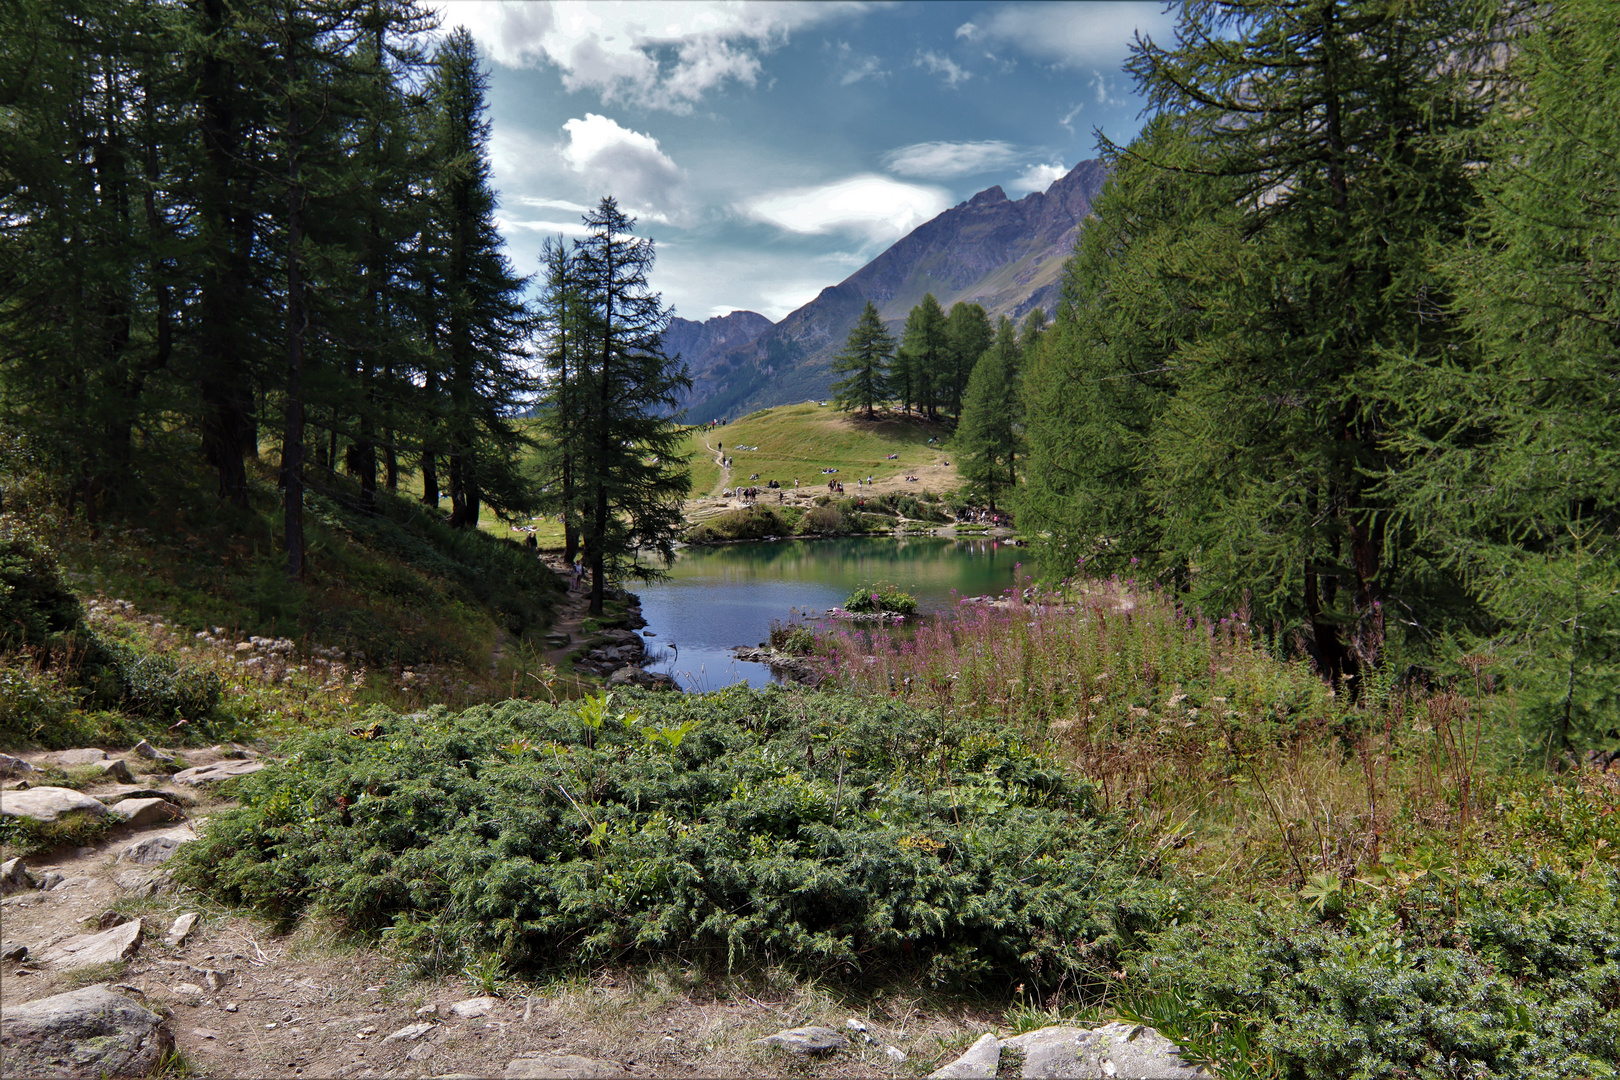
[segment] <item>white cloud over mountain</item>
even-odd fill
[[[569,2],[508,2],[504,0],[443,0],[436,5],[446,27],[465,24],[488,57],[506,67],[556,66],[566,89],[596,91],[604,103],[618,101],[685,114],[707,93],[730,82],[753,87],[761,69],[759,55],[781,45],[794,29],[866,10],[868,4],[851,2],[688,2],[632,0],[608,4]]]
[[[901,175],[941,179],[976,174],[1005,166],[1016,161],[1019,155],[1015,147],[1003,140],[968,142],[924,142],[896,149],[885,155],[885,163],[890,170]]]
[[[875,175],[863,175],[813,187],[773,192],[750,200],[744,207],[747,216],[793,233],[813,235],[844,232],[875,241],[893,241],[952,205],[947,192],[934,187],[906,183]]]
[[[1044,192],[1055,182],[1067,174],[1068,170],[1059,164],[1038,164],[1032,166],[1007,186],[1015,193],[1024,193],[1036,191]]]

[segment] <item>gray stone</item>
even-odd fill
[[[18,944],[0,947],[0,961],[11,962],[21,962],[26,960],[29,954],[29,946]]]
[[[203,987],[194,983],[187,982],[183,982],[171,987],[174,993],[181,996],[192,997],[201,997],[204,992]]]
[[[906,1061],[908,1057],[905,1052],[892,1045],[884,1045],[883,1052],[888,1059],[897,1064]]]
[[[606,1060],[571,1054],[538,1053],[523,1055],[508,1062],[504,1072],[504,1080],[596,1080],[600,1078],[621,1078],[629,1075],[621,1065]]]
[[[200,918],[199,912],[187,912],[176,918],[165,938],[167,942],[173,945],[180,945],[184,943],[196,926]]]
[[[173,1036],[162,1023],[163,1018],[101,984],[9,1007],[0,1021],[0,1044],[4,1049],[5,1075],[9,1077],[62,1077],[75,1078],[144,1076],[152,1072],[174,1046]]]
[[[40,883],[27,867],[21,858],[14,858],[0,864],[0,895],[6,895],[28,889],[40,888]]]
[[[67,879],[62,873],[55,871],[50,871],[41,875],[39,879],[39,888],[43,891],[49,891],[64,883]]]
[[[112,963],[126,960],[139,949],[143,935],[143,920],[137,919],[98,933],[71,937],[46,952],[41,958],[42,962],[53,965],[63,970],[71,970],[97,964]]]
[[[496,997],[482,996],[455,1002],[450,1007],[450,1012],[457,1017],[467,1019],[485,1016],[499,1006],[500,1002]]]
[[[172,762],[176,759],[172,755],[162,752],[143,739],[132,749],[133,753],[146,759],[161,762]]]
[[[121,890],[139,897],[150,897],[155,895],[170,883],[171,878],[166,870],[158,869],[132,869],[117,874],[114,878],[114,884]]]
[[[112,815],[129,825],[136,826],[169,823],[184,818],[184,813],[172,803],[161,798],[141,798],[139,799],[124,799],[109,808]]]
[[[126,848],[119,854],[117,861],[121,863],[132,863],[140,865],[159,865],[172,857],[182,844],[192,842],[192,837],[168,835],[158,835],[145,838]]]
[[[436,1025],[430,1022],[423,1022],[410,1025],[395,1031],[381,1040],[385,1043],[400,1041],[414,1041],[433,1029]]]
[[[50,755],[47,760],[56,765],[63,768],[74,767],[96,764],[108,759],[109,755],[105,751],[98,748],[83,748],[63,751]]]
[[[15,775],[26,775],[37,771],[29,762],[11,755],[0,753],[0,779]]]
[[[607,681],[610,687],[620,687],[632,685],[652,690],[679,691],[679,685],[673,677],[664,673],[650,672],[635,666],[629,666],[614,671]]]
[[[848,1039],[838,1031],[821,1026],[810,1026],[784,1030],[762,1038],[754,1040],[755,1045],[775,1046],[802,1054],[822,1053],[847,1049],[849,1045]]]
[[[1066,1080],[1092,1080],[1098,1078],[1128,1080],[1207,1080],[1214,1074],[1181,1058],[1178,1046],[1150,1027],[1112,1022],[1095,1029],[1061,1026],[1044,1028],[1005,1040],[1001,1046],[1023,1051],[1024,1059],[1021,1075],[1026,1078],[1062,1078]]]
[[[987,1033],[981,1037],[958,1059],[929,1074],[931,1080],[994,1080],[999,1068],[1001,1045],[994,1034]]]
[[[92,763],[92,766],[100,770],[101,778],[110,779],[123,784],[130,784],[134,782],[134,778],[126,762],[121,759],[112,758]]]
[[[175,783],[190,786],[201,786],[257,772],[265,766],[263,762],[244,760],[224,760],[210,764],[187,769],[175,774],[172,779]]]
[[[47,786],[41,786],[22,791],[0,791],[0,815],[28,818],[40,822],[56,821],[62,814],[85,813],[94,817],[103,817],[107,812],[107,807],[98,800],[73,789]]]

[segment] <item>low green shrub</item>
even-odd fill
[[[1615,1076],[1620,1032],[1620,877],[1611,868],[1579,877],[1520,862],[1496,863],[1467,871],[1452,869],[1404,875],[1403,883],[1342,890],[1337,903],[1231,903],[1155,935],[1152,949],[1135,965],[1146,983],[1189,1012],[1215,1018],[1211,1027],[1246,1031],[1250,1060],[1267,1059],[1289,1078],[1397,1077],[1401,1078]],[[1142,1019],[1157,1020],[1150,996]]]
[[[0,849],[7,858],[17,856],[25,857],[49,852],[60,847],[81,846],[95,842],[115,824],[116,820],[106,816],[94,817],[81,811],[61,814],[54,821],[44,822],[20,816],[0,816]]]
[[[286,762],[243,779],[238,808],[222,813],[178,861],[183,878],[233,902],[250,903],[289,921],[308,909],[336,916],[355,932],[382,932],[397,944],[457,968],[479,955],[495,954],[510,966],[616,961],[661,953],[707,952],[732,961],[753,957],[846,974],[890,965],[921,966],[936,980],[976,983],[997,979],[1047,986],[1107,977],[1119,931],[1146,888],[1122,821],[1098,812],[1090,789],[999,727],[931,716],[896,703],[738,687],[701,697],[633,694],[630,713],[601,698],[568,709],[526,702],[401,717],[376,711],[365,729],[314,732],[291,740]]]
[[[755,505],[730,511],[699,524],[688,532],[687,541],[691,543],[711,543],[727,541],[756,540],[777,536],[788,536],[794,533],[797,521],[797,512],[788,508],[781,508],[764,505]]]
[[[58,645],[63,636],[83,625],[83,606],[62,581],[55,557],[41,541],[15,528],[6,516],[0,532],[0,651],[16,650],[28,646],[47,648]]]
[[[885,612],[908,616],[914,615],[917,610],[917,602],[915,597],[901,590],[894,584],[877,583],[858,587],[844,603],[845,610],[856,613],[874,613]]]
[[[791,621],[785,624],[773,619],[769,634],[769,645],[776,650],[797,655],[810,655],[817,650],[817,637],[813,628],[801,622]]]

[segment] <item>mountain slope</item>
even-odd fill
[[[745,344],[711,356],[700,376],[694,364],[694,389],[687,402],[687,419],[699,421],[826,395],[832,379],[830,366],[867,301],[872,301],[895,333],[912,307],[929,291],[947,308],[962,299],[982,304],[993,320],[1004,314],[1016,319],[1038,306],[1050,312],[1056,301],[1061,270],[1107,174],[1102,162],[1083,161],[1048,189],[1012,202],[995,186],[921,225],[841,283],[823,290],[816,298]]]
[[[704,377],[720,358],[729,352],[747,345],[774,326],[768,318],[755,312],[738,310],[700,322],[674,317],[662,338],[665,353],[672,357],[678,356],[687,363],[695,379]]]

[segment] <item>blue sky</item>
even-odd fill
[[[1123,141],[1139,130],[1141,103],[1120,67],[1135,31],[1168,40],[1173,22],[1160,3],[562,2],[558,3],[445,0],[435,5],[447,30],[460,23],[474,33],[490,73],[491,146],[503,233],[519,271],[533,272],[545,237],[580,234],[580,213],[612,193],[659,245],[653,284],[682,317],[698,320],[744,307],[776,320],[857,269],[917,224],[997,183],[1013,198],[1044,187],[1079,161],[1095,156],[1095,128]]]

